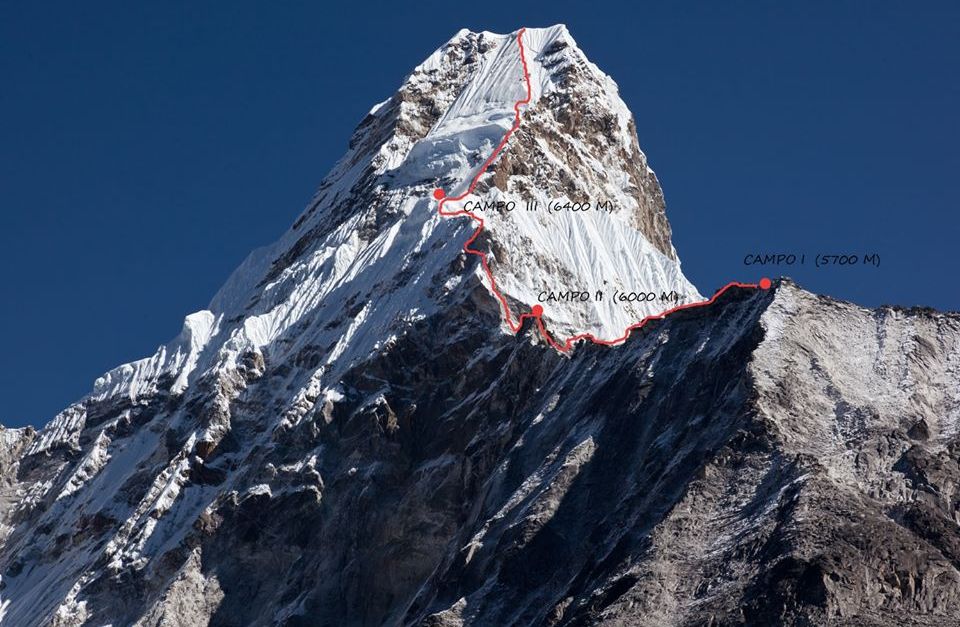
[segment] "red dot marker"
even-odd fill
[[[770,289],[772,285],[772,280],[766,277],[762,277],[759,282],[759,287],[764,290]]]
[[[543,307],[539,304],[537,304],[532,307],[531,312],[531,313],[534,317],[538,317],[542,316],[543,312]]]
[[[433,191],[433,197],[437,200],[442,200],[446,195],[443,189],[438,188]]]

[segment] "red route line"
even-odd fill
[[[476,230],[463,245],[463,250],[468,254],[477,256],[490,283],[490,290],[501,304],[505,321],[513,333],[519,333],[525,319],[533,319],[545,341],[554,348],[562,352],[568,352],[577,341],[587,339],[596,344],[607,346],[613,346],[624,342],[634,330],[641,328],[649,321],[661,319],[678,311],[711,305],[723,294],[732,288],[751,289],[769,289],[770,279],[761,279],[760,283],[731,282],[721,288],[708,300],[680,305],[657,314],[647,316],[626,328],[622,336],[611,340],[600,339],[589,333],[581,333],[561,342],[556,341],[547,330],[542,319],[543,309],[539,304],[532,306],[531,312],[520,314],[515,323],[506,299],[499,290],[485,253],[470,247],[483,231],[485,224],[483,218],[469,211],[464,210],[444,211],[444,205],[449,201],[459,202],[473,193],[481,178],[503,150],[513,133],[519,129],[521,120],[520,107],[529,104],[532,94],[530,78],[522,36],[526,29],[522,28],[518,31],[517,38],[527,95],[513,104],[515,115],[511,128],[507,130],[499,143],[482,165],[464,192],[457,196],[445,196],[442,189],[435,190],[434,195],[439,201],[437,210],[440,215],[446,217],[466,216],[478,223]]]

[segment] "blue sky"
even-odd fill
[[[786,270],[808,289],[870,305],[893,303],[960,310],[960,261],[953,252],[960,229],[957,147],[960,143],[960,9],[952,3],[835,2],[775,3],[553,2],[420,3],[401,9],[388,2],[320,3],[4,3],[0,8],[0,274],[3,286],[0,316],[5,345],[0,357],[0,423],[40,425],[89,389],[95,377],[113,366],[145,356],[178,333],[184,314],[201,309],[247,252],[278,237],[296,217],[327,170],[344,151],[350,132],[372,105],[390,95],[407,72],[461,27],[504,32],[565,22],[585,53],[616,80],[637,121],[640,141],[664,187],[675,243],[688,276],[706,294],[730,280],[755,280],[762,272],[742,265],[750,252],[878,252],[881,268]]]

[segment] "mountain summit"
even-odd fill
[[[187,317],[182,335],[151,358],[117,368],[95,382],[94,398],[152,393],[161,377],[174,377],[177,393],[195,376],[236,366],[240,354],[270,351],[274,358],[300,350],[300,340],[329,347],[323,361],[331,367],[350,364],[405,331],[410,322],[433,313],[442,299],[479,281],[491,288],[477,263],[466,267],[462,247],[475,228],[469,220],[439,216],[432,191],[439,187],[452,196],[465,190],[511,125],[515,103],[525,95],[524,60],[529,70],[530,102],[522,108],[523,123],[494,163],[484,170],[475,192],[457,205],[484,214],[486,225],[480,245],[487,253],[500,291],[517,311],[544,301],[546,324],[560,336],[589,331],[601,337],[618,337],[629,324],[668,308],[658,301],[615,302],[614,292],[675,293],[683,303],[702,299],[682,274],[672,245],[660,187],[637,143],[635,125],[612,80],[586,59],[564,26],[523,30],[524,55],[519,36],[461,31],[413,70],[393,96],[373,108],[351,137],[349,150],[325,179],[304,213],[277,243],[251,254],[214,298],[208,309]],[[571,291],[591,295],[586,302],[571,297]],[[548,210],[550,202],[568,209]]]
[[[809,624],[835,620],[948,622],[960,609],[960,560],[954,491],[960,399],[960,318],[927,310],[864,309],[805,292],[785,279],[769,290],[735,289],[646,326],[612,349],[584,340],[555,351],[537,325],[556,337],[618,338],[637,321],[703,298],[681,273],[659,184],[637,142],[635,124],[612,81],[585,57],[563,25],[502,35],[460,31],[406,77],[398,90],[361,120],[345,153],[286,235],[244,260],[205,310],[187,316],[180,336],[148,358],[111,370],[44,428],[0,431],[0,625],[362,625]]]

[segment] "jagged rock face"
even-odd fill
[[[610,101],[610,94],[616,94],[616,86],[567,41],[561,38],[544,46],[536,55],[537,60],[547,69],[554,88],[543,96],[540,102],[526,110],[523,123],[510,149],[492,167],[492,183],[502,192],[513,192],[528,197],[596,198],[597,192],[609,185],[626,195],[626,207],[617,207],[628,214],[627,220],[642,233],[659,252],[676,261],[662,190],[637,141],[635,123],[619,99]],[[620,175],[627,180],[616,180]]]
[[[679,312],[649,325],[616,349],[583,344],[567,355],[549,349],[532,327],[508,334],[476,260],[459,249],[473,227],[437,216],[428,194],[438,183],[455,194],[477,170],[519,93],[515,37],[463,31],[416,69],[399,90],[361,123],[346,154],[289,234],[244,262],[206,310],[187,317],[182,335],[151,357],[104,374],[91,394],[57,416],[46,428],[0,431],[0,625],[219,625],[954,624],[960,598],[957,498],[960,404],[960,317],[923,310],[868,310],[812,295],[785,281],[769,291],[731,289],[712,306]],[[603,191],[620,200],[620,211],[597,223],[623,244],[637,243],[636,262],[660,269],[661,289],[680,279],[660,193],[610,81],[586,60],[562,27],[527,30],[534,97],[515,141],[477,189],[477,199]],[[589,282],[597,269],[537,240],[552,224],[492,213],[487,243],[510,303],[521,305],[551,272]],[[619,314],[558,309],[550,327],[617,323]],[[509,256],[525,238],[542,248],[518,261]],[[571,90],[591,95],[589,108],[570,96]],[[577,245],[587,252],[601,243],[587,238]]]

